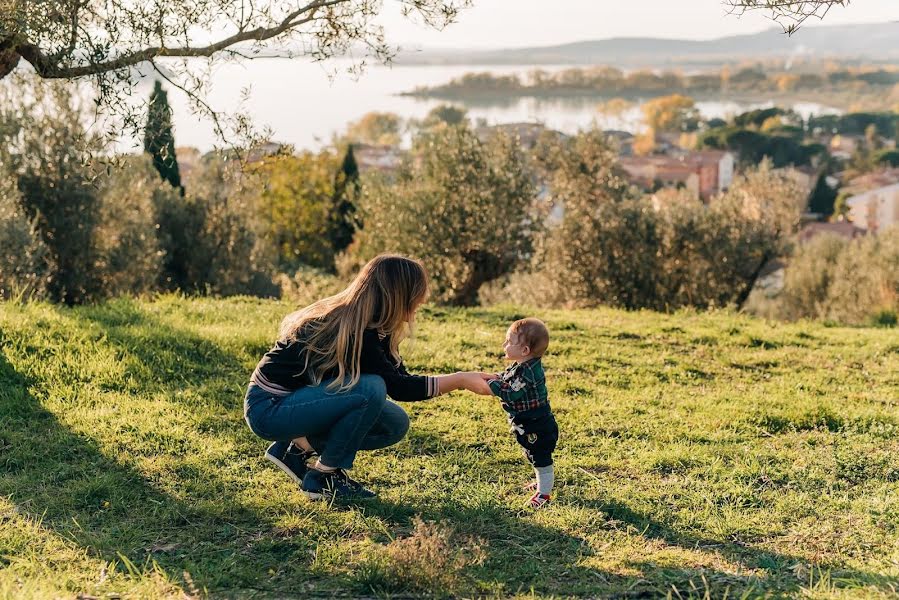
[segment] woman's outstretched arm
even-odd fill
[[[458,372],[453,374],[438,376],[436,378],[440,395],[459,389],[465,389],[481,395],[491,395],[492,393],[489,386],[480,373],[476,372]]]

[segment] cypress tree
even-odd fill
[[[834,213],[834,207],[837,196],[837,191],[829,186],[826,182],[826,176],[822,173],[818,178],[816,185],[810,195],[808,209],[812,212],[821,214],[825,217],[828,217]]]
[[[330,230],[331,243],[336,254],[346,248],[352,241],[355,229],[353,216],[355,212],[355,206],[353,201],[358,194],[360,186],[358,165],[354,156],[352,144],[349,144],[341,166],[337,174],[334,189],[332,220]]]
[[[150,98],[148,114],[145,130],[144,147],[145,151],[151,155],[153,163],[163,180],[167,181],[175,188],[180,190],[183,195],[184,191],[176,158],[174,138],[172,128],[172,110],[167,99],[167,93],[162,87],[161,83],[157,80]]]

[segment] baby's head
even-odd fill
[[[513,322],[509,328],[503,346],[506,354],[506,358],[520,362],[542,357],[548,347],[549,335],[546,325],[537,318],[525,318]]]

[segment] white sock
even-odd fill
[[[552,490],[554,482],[554,469],[553,464],[545,467],[535,467],[535,472],[537,480],[537,491],[541,494],[549,496]]]

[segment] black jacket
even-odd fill
[[[361,373],[379,375],[384,379],[389,397],[399,401],[419,401],[438,395],[436,378],[409,374],[402,362],[396,364],[390,354],[390,336],[381,337],[375,329],[366,329],[363,334],[360,368]],[[285,395],[311,384],[311,379],[308,373],[304,372],[306,347],[302,340],[286,342],[279,341],[261,358],[250,381],[275,395]],[[323,381],[337,377],[336,369],[323,375]]]

